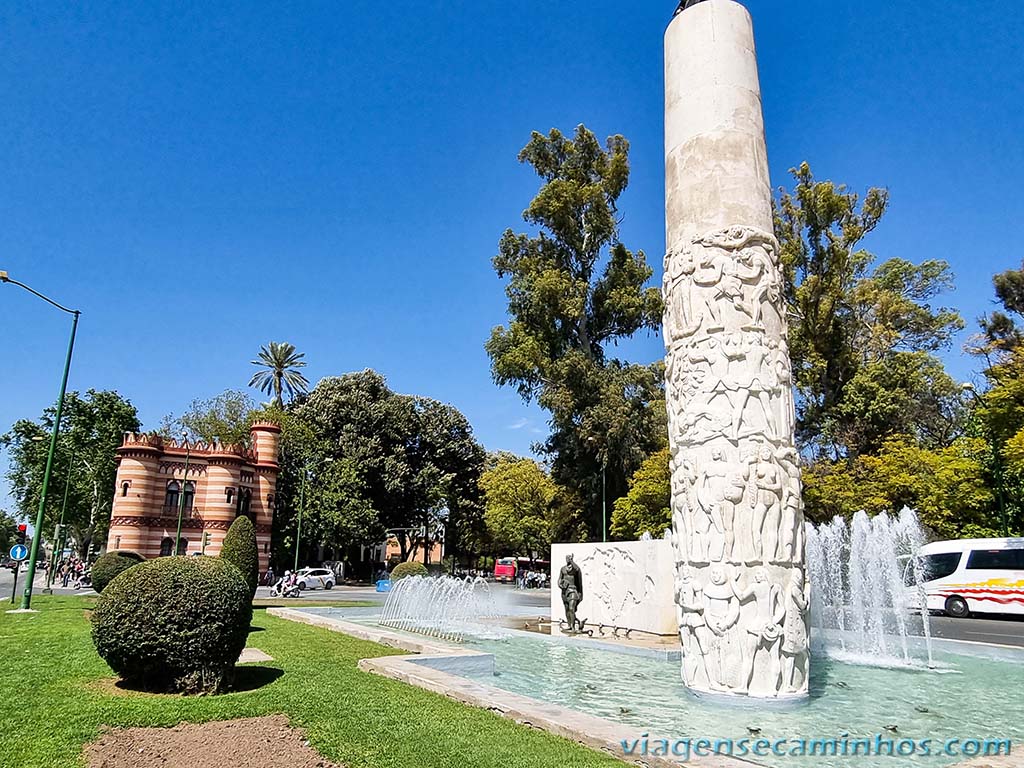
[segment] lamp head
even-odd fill
[[[9,276],[7,271],[0,270],[0,282],[4,283],[9,282]]]

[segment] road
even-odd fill
[[[492,584],[491,589],[500,603],[506,603],[529,612],[537,611],[538,615],[547,613],[550,606],[550,589],[517,590],[513,585]],[[373,587],[339,586],[331,590],[304,591],[299,598],[294,599],[296,604],[307,602],[365,601],[382,604],[387,598],[387,593],[377,593]],[[270,587],[260,587],[257,591],[256,599],[265,599],[270,597]]]
[[[943,616],[933,616],[931,620],[932,634],[939,638],[1024,647],[1024,617],[954,619]],[[499,600],[516,607],[518,612],[546,615],[550,605],[550,589],[518,590],[510,585],[495,585],[490,586]],[[376,592],[372,587],[341,586],[328,591],[306,591],[293,602],[297,604],[313,602],[362,601],[381,604],[386,598],[386,594]],[[6,569],[0,569],[0,610],[10,600],[13,573]],[[260,587],[256,598],[269,598],[269,587]],[[45,577],[41,575],[37,580],[37,593],[43,589]],[[56,589],[56,594],[76,594],[75,590]],[[19,581],[19,593],[23,585]]]
[[[939,638],[1024,647],[1024,617],[978,618],[956,619],[943,616],[932,616],[930,621],[932,634]]]

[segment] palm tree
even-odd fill
[[[294,345],[287,343],[270,342],[267,346],[262,346],[257,360],[252,360],[252,364],[267,369],[256,372],[249,382],[249,387],[256,387],[265,393],[273,393],[275,406],[283,407],[282,393],[286,390],[291,400],[297,394],[305,394],[309,388],[309,382],[297,369],[305,367],[304,354],[297,353]]]

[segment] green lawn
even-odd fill
[[[621,762],[566,741],[407,685],[357,670],[358,659],[398,653],[381,646],[317,628],[277,619],[257,609],[250,644],[275,657],[265,665],[243,667],[241,682],[259,685],[251,690],[213,697],[182,697],[113,692],[102,682],[113,675],[93,649],[85,610],[93,603],[89,598],[38,596],[33,603],[40,613],[23,615],[0,614],[0,768],[53,768],[82,765],[81,745],[95,739],[101,726],[170,726],[184,720],[196,722],[283,713],[306,731],[313,746],[325,756],[352,768],[485,767],[503,768],[623,766]]]

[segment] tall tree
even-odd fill
[[[1024,320],[1024,264],[1020,269],[1011,269],[993,276],[993,284],[997,300],[1001,307],[979,320],[982,332],[968,349],[986,361],[983,371],[988,386],[982,394],[971,399],[976,408],[970,425],[975,434],[986,440],[989,446],[985,464],[989,481],[996,491],[996,508],[992,511],[999,521],[993,527],[1016,534],[1024,533],[1024,347],[1021,343],[1024,336],[1021,325]]]
[[[1021,269],[1012,269],[996,274],[993,278],[993,284],[997,300],[1003,307],[981,318],[982,344],[978,345],[972,351],[992,357],[997,357],[1014,352],[1020,345],[1024,337],[1020,324],[1024,314],[1024,263]]]
[[[253,365],[265,368],[252,376],[248,386],[257,388],[262,392],[273,395],[273,404],[279,408],[283,407],[283,393],[287,392],[290,399],[307,392],[310,383],[298,369],[305,367],[304,353],[297,353],[293,344],[272,342],[261,348],[257,360],[250,361]]]
[[[789,345],[798,397],[798,437],[813,453],[839,457],[876,449],[880,437],[899,432],[901,424],[880,425],[876,404],[884,411],[886,399],[914,401],[924,378],[938,410],[954,408],[948,396],[956,388],[942,370],[923,358],[947,347],[964,322],[953,309],[932,307],[930,301],[953,286],[948,263],[934,259],[915,264],[896,257],[875,265],[875,256],[863,247],[864,238],[878,226],[890,202],[886,190],[871,188],[863,198],[829,181],[816,181],[807,162],[793,172],[794,190],[782,192],[775,211],[775,230],[780,243],[790,321]],[[861,402],[866,411],[853,408],[847,390],[858,376],[871,380],[870,388],[888,390]],[[888,381],[886,369],[917,370],[904,378],[911,388],[894,394],[904,384]],[[864,442],[859,441],[861,422],[872,422],[872,435]]]
[[[379,544],[388,530],[396,529],[403,560],[444,533],[450,546],[482,515],[478,480],[485,456],[464,416],[452,407],[430,399],[393,393],[381,375],[370,370],[322,380],[303,401],[286,410],[279,496],[279,520],[275,520],[284,541],[293,528],[303,472],[310,470],[303,528],[326,545],[342,548],[358,544]],[[424,527],[425,538],[416,532]]]
[[[628,493],[616,501],[612,521],[611,530],[614,537],[622,539],[637,539],[645,533],[659,539],[672,524],[670,503],[671,492],[670,451],[666,448],[648,457],[631,479]]]
[[[168,415],[162,422],[160,432],[177,438],[186,433],[190,439],[208,442],[218,441],[222,443],[246,446],[251,442],[251,425],[257,413],[256,406],[251,397],[241,390],[227,390],[216,396],[207,400],[195,399],[179,417]]]
[[[496,551],[504,555],[524,556],[533,559],[547,556],[552,539],[552,514],[558,495],[558,487],[536,462],[527,458],[503,456],[480,477],[480,486],[484,492],[485,518],[488,533]]]
[[[65,398],[63,420],[44,518],[43,537],[50,535],[59,519],[65,488],[68,499],[65,521],[81,555],[86,556],[93,544],[104,537],[109,523],[116,472],[116,450],[122,443],[124,433],[141,429],[135,406],[115,392],[90,390],[83,396],[76,392],[69,393]],[[0,444],[10,452],[10,468],[7,475],[19,516],[34,518],[38,505],[48,447],[48,436],[52,428],[56,409],[50,406],[37,421],[18,420],[0,440]]]
[[[897,512],[907,505],[916,510],[923,524],[940,538],[947,538],[997,535],[998,519],[992,513],[993,493],[985,478],[984,459],[987,449],[985,441],[979,438],[961,437],[948,447],[937,449],[922,448],[912,439],[896,436],[885,440],[878,453],[833,461],[822,458],[804,471],[804,497],[806,514],[813,522],[823,522],[837,515],[849,517],[861,509],[873,514],[885,511]]]
[[[626,480],[649,453],[659,448],[664,437],[662,364],[636,365],[608,357],[608,348],[644,329],[655,332],[660,326],[663,305],[659,289],[646,286],[652,274],[643,251],[631,252],[619,240],[619,199],[629,181],[629,143],[621,136],[610,137],[603,148],[593,133],[581,124],[571,139],[554,129],[546,136],[536,131],[519,155],[520,162],[529,164],[543,182],[523,217],[539,231],[534,235],[505,232],[493,263],[499,277],[508,279],[506,290],[510,323],[494,329],[486,345],[496,384],[514,386],[526,401],[535,401],[550,413],[551,436],[542,448],[552,459],[553,477],[585,499],[591,533],[600,531],[601,479],[603,465],[610,498],[625,492]]]

